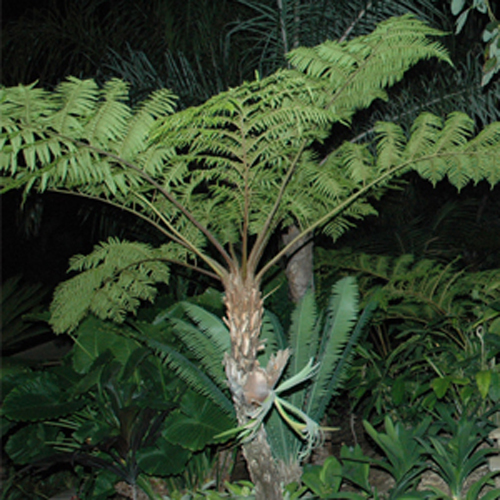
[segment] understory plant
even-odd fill
[[[243,442],[250,440],[263,422],[275,461],[286,471],[286,483],[300,480],[301,463],[308,458],[313,447],[322,441],[322,430],[317,422],[321,422],[330,402],[342,386],[356,345],[376,305],[372,302],[360,315],[357,284],[352,278],[343,278],[333,287],[329,303],[323,311],[319,310],[312,289],[307,293],[292,312],[289,330],[286,334],[277,316],[268,311],[264,313],[261,340],[267,346],[289,352],[289,360],[282,378],[271,391],[267,389],[264,372],[259,372],[259,376],[251,379],[245,389],[252,397],[253,410],[249,422],[226,434],[238,435]],[[191,387],[223,408],[230,407],[230,401],[224,398],[225,379],[222,367],[225,354],[230,344],[230,332],[226,324],[218,316],[195,304],[184,302],[159,314],[151,326],[143,325],[141,338],[145,338],[147,345],[157,351],[171,369]],[[159,340],[158,329],[170,327],[195,363],[190,362],[175,349]],[[259,363],[263,366],[276,362],[269,350],[262,350],[258,357]]]
[[[2,192],[22,188],[24,192],[54,190],[100,201],[129,212],[153,225],[167,242],[157,247],[142,243],[111,239],[96,246],[91,254],[72,258],[69,270],[77,274],[57,288],[52,306],[51,323],[56,332],[73,332],[88,314],[121,322],[145,300],[153,300],[158,283],[168,283],[170,263],[185,265],[216,280],[224,290],[225,318],[231,340],[224,358],[224,368],[239,426],[245,428],[255,420],[255,403],[247,390],[254,378],[266,380],[265,393],[274,393],[276,383],[289,362],[290,352],[282,349],[270,354],[266,368],[259,361],[264,304],[261,287],[265,275],[301,240],[319,231],[335,240],[355,221],[375,212],[368,198],[381,196],[398,177],[411,170],[434,183],[446,177],[457,189],[482,178],[494,185],[499,178],[500,125],[494,122],[476,135],[474,120],[458,112],[443,119],[426,112],[418,117],[408,131],[393,123],[378,123],[373,143],[336,143],[323,159],[317,146],[350,122],[356,111],[367,108],[376,98],[388,99],[385,89],[403,78],[404,72],[421,60],[433,57],[449,63],[448,54],[434,38],[441,34],[409,15],[381,22],[371,34],[340,42],[329,41],[313,48],[297,48],[288,55],[290,68],[219,94],[203,104],[174,113],[174,97],[166,90],[157,91],[135,108],[127,106],[127,84],[113,79],[100,88],[91,80],[68,79],[51,92],[29,85],[2,89],[0,104],[0,162]],[[283,498],[283,485],[289,473],[276,462],[264,426],[256,426],[242,447],[258,499],[274,500]],[[296,225],[298,236],[274,252],[269,244],[276,233]]]
[[[500,488],[495,487],[494,479],[500,472],[487,471],[474,476],[488,465],[487,457],[498,454],[498,449],[489,446],[488,435],[493,426],[486,416],[459,416],[446,405],[440,404],[433,415],[428,415],[416,426],[409,425],[386,416],[383,428],[377,430],[365,420],[364,424],[367,432],[375,444],[379,458],[373,458],[365,455],[358,445],[352,448],[343,445],[339,457],[328,457],[322,465],[307,465],[302,478],[304,486],[290,485],[291,498],[307,498],[312,492],[313,498],[337,499],[432,500],[471,500],[480,498],[491,500],[498,498]],[[383,470],[390,479],[390,487],[382,491],[371,483],[373,470]],[[432,472],[441,482],[430,485],[425,480],[426,474]]]
[[[7,429],[4,436],[5,450],[19,470],[4,483],[4,498],[21,498],[28,492],[18,489],[24,476],[49,477],[52,470],[73,470],[73,482],[82,498],[106,498],[116,493],[114,486],[120,481],[147,493],[150,498],[157,498],[149,482],[149,476],[174,477],[203,462],[206,468],[197,470],[200,482],[215,472],[216,461],[214,436],[234,426],[231,405],[225,413],[208,399],[187,388],[150,350],[142,346],[131,337],[134,329],[131,325],[122,325],[118,328],[112,323],[88,317],[74,333],[75,345],[61,365],[37,370],[13,368],[6,362],[2,374],[3,400],[1,418]]]
[[[378,301],[379,307],[372,320],[368,340],[358,347],[358,354],[347,388],[354,408],[358,405],[367,409],[376,423],[387,413],[407,421],[417,422],[423,412],[431,410],[439,402],[449,402],[459,414],[485,413],[499,402],[499,374],[496,358],[500,347],[499,335],[500,331],[498,298],[500,272],[496,269],[473,272],[460,268],[456,261],[446,264],[430,259],[419,259],[411,255],[396,257],[328,251],[320,260],[327,258],[335,263],[330,272],[335,274],[352,273],[357,276],[364,296]],[[327,275],[322,278],[328,283]]]
[[[7,278],[1,285],[1,330],[0,347],[3,356],[11,355],[43,342],[50,333],[50,329],[46,322],[37,317],[45,308],[49,290],[40,283],[29,283],[22,279],[21,275]]]

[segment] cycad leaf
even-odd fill
[[[157,351],[162,357],[164,361],[191,389],[200,394],[209,398],[228,415],[234,415],[234,408],[231,401],[217,385],[194,363],[184,356],[177,350],[166,344],[156,340],[148,339],[146,341],[149,346]]]
[[[317,310],[314,293],[310,288],[297,305],[292,313],[289,334],[289,344],[292,354],[286,372],[287,380],[296,375],[315,358],[317,354],[316,350],[319,342],[319,330]],[[293,392],[290,402],[301,409],[305,396],[305,390]]]
[[[345,277],[334,285],[331,299],[327,309],[326,317],[322,335],[322,342],[317,360],[320,366],[318,374],[308,396],[308,405],[306,413],[312,416],[318,417],[317,412],[324,400],[329,400],[333,395],[337,387],[330,387],[330,381],[338,364],[341,360],[358,314],[358,288],[354,277]]]
[[[329,381],[325,391],[327,397],[323,398],[317,406],[315,413],[310,415],[313,420],[320,421],[324,414],[331,398],[341,387],[346,375],[346,373],[352,358],[354,349],[358,342],[367,324],[370,320],[378,304],[372,300],[365,308],[359,318],[351,334],[347,343],[343,349],[342,354]]]
[[[160,313],[155,321],[157,323],[167,318],[172,325],[174,333],[187,349],[197,360],[209,376],[217,385],[222,386],[226,380],[223,368],[223,361],[224,353],[230,351],[230,337],[228,329],[222,320],[202,307],[188,302],[182,302],[165,313]],[[184,313],[182,317],[177,316],[179,309]],[[190,320],[183,319],[186,315]]]
[[[263,315],[260,339],[265,346],[265,351],[259,356],[259,361],[262,366],[266,366],[271,355],[279,350],[285,350],[288,344],[283,328],[277,316],[273,313],[267,310],[265,310]]]
[[[225,350],[221,350],[217,344],[213,343],[201,328],[188,321],[177,318],[171,318],[174,333],[184,345],[190,357],[194,357],[199,365],[214,382],[220,386],[224,384],[225,380],[225,376],[223,368],[223,357]]]
[[[223,321],[217,316],[211,313],[202,307],[188,302],[183,302],[182,305],[188,316],[216,346],[217,350],[222,353],[230,351],[230,338],[229,331]]]
[[[292,313],[289,334],[289,346],[292,350],[292,356],[289,366],[290,372],[294,374],[298,373],[303,367],[307,365],[311,358],[315,357],[319,334],[317,326],[317,321],[318,317],[316,303],[313,290],[309,289],[296,307]]]

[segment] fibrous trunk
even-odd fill
[[[306,235],[298,240],[287,252],[287,263],[285,271],[289,288],[289,293],[291,300],[295,303],[299,302],[309,288],[313,287],[314,266],[313,257],[313,241],[310,235]],[[282,235],[282,240],[285,246],[293,241],[300,233],[299,228],[295,225],[288,227],[288,232]]]
[[[238,271],[230,274],[225,283],[225,302],[227,313],[225,320],[231,334],[231,352],[225,355],[225,368],[238,420],[240,426],[247,424],[250,419],[250,415],[269,394],[288,359],[288,351],[282,351],[273,357],[266,368],[261,367],[257,360],[257,354],[261,347],[259,337],[262,325],[263,303],[259,285],[252,276],[244,278]],[[282,477],[273,457],[265,429],[262,425],[250,441],[243,444],[243,452],[251,478],[256,488],[256,500],[275,500],[282,499]]]

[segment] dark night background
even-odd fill
[[[465,264],[479,268],[497,265],[500,234],[500,209],[498,189],[491,191],[488,186],[469,187],[460,195],[444,183],[434,190],[427,183],[411,177],[404,193],[392,193],[379,204],[381,216],[364,222],[359,229],[345,236],[340,243],[368,251],[392,253],[414,252],[447,260],[461,254]],[[8,193],[2,197],[2,280],[21,273],[30,282],[43,282],[52,287],[65,278],[68,259],[74,254],[88,252],[97,242],[110,236],[141,237],[140,233],[127,233],[130,222],[123,214],[110,211],[73,197],[53,194],[31,195],[21,208],[21,193]],[[190,5],[203,5],[194,1],[183,4],[166,1],[166,5],[178,16],[181,22],[169,26],[178,36],[156,42],[148,54],[151,61],[159,61],[157,55],[175,43],[184,50],[188,57],[200,56],[203,60],[204,41],[209,47],[213,43],[201,28],[203,19],[197,19],[187,12]],[[3,2],[2,33],[6,26],[26,16],[30,8],[61,8],[68,2],[45,0]],[[472,18],[463,36],[472,43],[456,43],[458,39],[447,43],[457,58],[464,56],[464,50],[480,52],[481,18]],[[92,50],[98,67],[88,66],[80,76],[91,77],[94,73],[105,79],[116,74],[105,72],[107,58],[97,51],[103,48],[97,45]],[[434,71],[435,67],[422,65],[409,73],[407,92],[415,94],[410,86],[427,72]],[[149,43],[142,33],[129,33],[132,45],[146,51]],[[378,119],[383,111],[371,108],[353,127],[363,131],[361,122]],[[51,88],[66,75],[44,73],[46,79],[39,83]],[[443,213],[440,223],[435,220],[441,211],[454,204],[463,219],[459,226],[454,221],[453,210]],[[12,60],[6,59],[8,66],[2,69],[2,83],[13,85],[10,80]],[[158,80],[151,85],[162,85],[169,81],[166,68],[158,66]],[[431,243],[425,248],[413,236],[426,230]],[[243,75],[227,72],[227,80],[219,85],[237,84]],[[445,14],[440,21],[446,20],[448,28],[453,27],[453,19],[446,6],[441,6]],[[113,2],[98,2],[101,14],[112,10]],[[497,83],[490,88],[477,91],[483,93],[500,94]],[[401,86],[394,91],[395,101],[404,97],[405,88]],[[115,32],[116,41],[110,36],[109,44],[126,49]],[[470,106],[466,98],[461,98],[449,106]],[[188,21],[196,19],[194,32],[185,29]],[[207,79],[218,79],[217,72],[211,74],[207,68]],[[453,74],[449,68],[442,68],[444,76]],[[222,26],[231,19],[215,19]],[[73,55],[61,50],[61,57],[66,58]],[[162,26],[154,25],[155,33],[161,33]],[[36,74],[37,65],[25,74]],[[449,91],[455,83],[451,82],[442,92]],[[129,2],[132,9],[142,2]],[[220,2],[227,8],[235,3]],[[79,58],[69,60],[77,66]],[[182,86],[175,91],[182,94]],[[153,13],[143,9],[149,16]],[[73,50],[69,45],[66,52]],[[420,90],[424,87],[417,82]],[[227,60],[220,64],[230,64]]]

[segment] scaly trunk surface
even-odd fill
[[[290,299],[295,303],[299,302],[309,288],[314,286],[314,282],[313,278],[314,274],[313,248],[313,241],[310,235],[303,237],[290,248],[286,254],[288,259],[285,272],[288,282]],[[295,225],[288,227],[288,232],[282,235],[282,240],[285,246],[296,238],[300,233],[299,228]]]
[[[263,302],[259,285],[252,276],[244,278],[240,272],[230,274],[225,283],[225,296],[226,316],[225,321],[230,331],[231,341],[231,353],[226,353],[225,362],[225,369],[233,399],[239,426],[247,424],[250,419],[249,415],[267,396],[274,385],[288,359],[288,351],[283,351],[274,356],[265,370],[257,361],[257,353],[261,347],[259,338],[262,324]],[[273,457],[265,429],[262,425],[251,441],[242,445],[243,452],[252,481],[256,487],[256,500],[281,500],[283,478]]]

